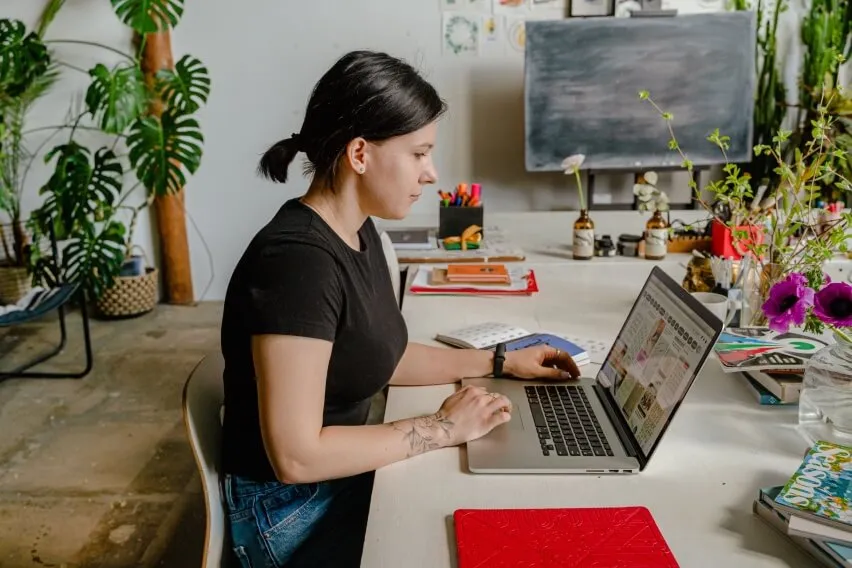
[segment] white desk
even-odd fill
[[[489,475],[468,473],[463,447],[442,449],[385,467],[377,471],[362,562],[364,568],[438,568],[455,566],[452,512],[460,507],[559,507],[641,505],[649,508],[680,564],[686,568],[783,567],[809,568],[817,565],[750,511],[759,487],[783,483],[797,468],[807,445],[795,430],[796,408],[760,407],[740,377],[723,374],[712,357],[688,394],[645,471],[631,476],[560,475]],[[436,332],[475,322],[497,319],[535,330],[545,329],[577,336],[613,339],[654,263],[638,259],[632,263],[534,263],[541,292],[534,297],[508,298],[419,297],[409,295],[403,307],[412,340],[430,342]],[[433,413],[453,390],[453,385],[430,387],[390,388],[385,421]],[[684,271],[676,260],[660,264],[680,282]],[[597,366],[588,366],[584,374],[593,374]]]

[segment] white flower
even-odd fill
[[[653,186],[657,186],[658,177],[657,173],[653,171],[649,171],[642,174],[642,176],[646,183]]]
[[[633,192],[641,201],[645,201],[651,198],[655,191],[655,188],[649,185],[645,184],[634,184]]]
[[[585,155],[581,154],[575,154],[564,159],[561,166],[564,171],[566,175],[574,174],[582,165],[585,159]]]

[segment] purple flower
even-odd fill
[[[806,277],[799,273],[791,273],[787,278],[775,284],[771,289],[767,301],[763,304],[762,308],[769,321],[769,328],[777,332],[786,332],[791,325],[801,325],[805,322],[807,311],[814,303],[814,290],[808,287]]]
[[[845,282],[835,282],[827,285],[815,295],[814,314],[824,323],[837,327],[852,327],[852,285]]]

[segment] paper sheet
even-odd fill
[[[527,0],[492,0],[493,14],[524,14],[529,12],[529,5]]]
[[[480,15],[452,12],[443,12],[443,19],[442,41],[444,54],[460,56],[469,55],[477,55],[479,51]]]
[[[440,0],[441,7],[442,11],[451,11],[471,13],[487,14],[491,13],[491,0]]]

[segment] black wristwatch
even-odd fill
[[[503,365],[505,358],[505,343],[498,343],[495,347],[493,362],[493,377],[498,378],[502,377],[503,371]]]

